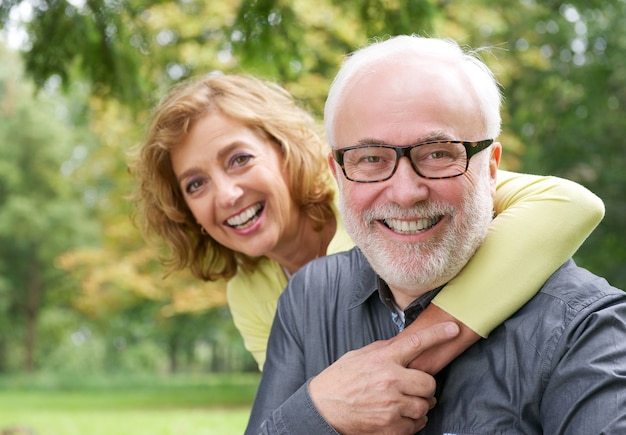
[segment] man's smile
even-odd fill
[[[388,228],[397,233],[404,234],[416,234],[432,227],[438,223],[444,216],[439,216],[432,218],[422,218],[415,220],[409,220],[411,221],[396,219],[383,219],[383,222]]]

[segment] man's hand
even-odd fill
[[[436,385],[433,377],[422,371],[407,368],[408,364],[429,348],[450,340],[460,332],[458,326],[453,323],[442,323],[393,340],[375,342],[358,350],[347,353],[312,380],[309,385],[309,392],[314,403],[327,422],[343,435],[372,433],[381,434],[414,434],[426,425],[426,412],[435,405],[434,393]]]
[[[480,339],[480,336],[446,312],[440,308],[431,303],[414,321],[395,337],[391,341],[402,339],[405,334],[414,334],[427,327],[438,323],[453,321],[457,323],[460,328],[460,333],[453,339],[431,347],[420,353],[408,366],[411,368],[424,371],[432,375],[436,374],[470,346]]]

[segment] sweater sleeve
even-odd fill
[[[554,271],[572,256],[603,218],[604,214],[604,204],[596,195],[575,182],[551,176],[540,176],[498,171],[498,177],[495,204],[496,217],[490,227],[485,241],[465,267],[434,299],[433,303],[469,327],[481,336],[486,337],[497,326],[509,317],[537,293],[543,284]]]

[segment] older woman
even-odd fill
[[[311,259],[352,248],[353,244],[341,223],[335,200],[335,188],[327,164],[327,149],[314,119],[281,86],[246,76],[209,75],[177,86],[161,101],[145,139],[130,167],[138,182],[135,196],[140,224],[146,233],[159,235],[171,249],[171,255],[162,261],[172,270],[188,268],[201,280],[227,280],[228,307],[247,347],[262,369],[267,341],[278,298],[291,275]],[[527,301],[551,273],[573,254],[603,217],[604,207],[597,197],[578,184],[558,178],[516,174],[500,171],[496,199],[496,214],[485,242],[469,265],[441,293],[408,329],[419,328],[439,321],[456,319],[463,331],[457,339],[421,357],[412,365],[434,373],[480,337],[484,336]],[[480,274],[480,282],[472,271],[480,267],[488,261],[491,269],[504,272],[492,275]],[[480,300],[483,305],[480,310],[466,303],[469,288],[474,300]],[[541,258],[530,255],[539,245],[543,249]],[[476,288],[480,288],[482,296],[477,298]]]

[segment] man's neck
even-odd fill
[[[417,303],[422,304],[424,308],[436,295],[443,287],[443,285],[434,289],[428,289],[421,292],[415,292],[416,296],[410,297],[408,292],[400,291],[395,291],[384,281],[379,276],[379,286],[381,299],[390,310],[394,310],[397,309],[404,312],[413,305]]]
[[[427,294],[433,290],[433,288],[430,288],[418,290],[413,289],[411,290],[392,288],[387,286],[389,292],[396,306],[403,311],[407,309],[414,301],[419,300],[423,296]]]

